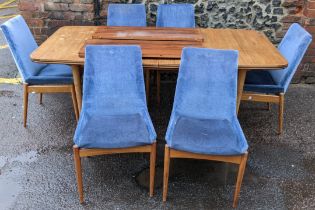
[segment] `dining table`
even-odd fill
[[[143,66],[146,72],[154,71],[179,70],[181,52],[183,47],[199,47],[215,49],[239,50],[237,91],[237,111],[238,113],[247,71],[256,70],[280,70],[288,66],[288,62],[281,54],[278,50],[269,40],[264,33],[253,30],[241,29],[223,29],[201,28],[188,29],[180,28],[133,27],[118,27],[96,26],[65,26],[60,28],[38,47],[30,56],[32,61],[40,63],[67,64],[71,66],[77,101],[79,111],[81,110],[82,102],[82,84],[81,77],[85,60],[85,46],[90,45],[139,45],[142,49],[142,56]],[[149,88],[149,77],[146,75],[146,87]]]

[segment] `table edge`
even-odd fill
[[[84,65],[85,61],[81,61],[75,62],[76,61],[71,61],[57,60],[59,61],[53,60],[55,61],[49,60],[45,60],[34,58],[34,53],[41,47],[39,46],[38,48],[33,51],[30,55],[30,59],[34,62],[38,63],[55,64],[77,65]],[[284,63],[286,64],[280,64],[276,66],[265,66],[263,67],[250,65],[252,66],[238,66],[239,69],[244,69],[251,70],[255,69],[256,70],[262,70],[266,69],[273,70],[280,70],[285,68],[288,67],[288,62]],[[213,30],[233,30],[248,31],[252,31],[258,34],[261,34],[265,36],[272,45],[273,45],[270,41],[266,36],[265,34],[255,30],[251,29],[242,29],[216,28],[195,28],[202,31]],[[155,65],[148,65],[144,64],[143,66],[148,68],[157,67],[162,70],[165,69],[178,69],[180,65],[159,65],[161,64]],[[108,27],[106,26],[62,26],[54,32],[54,34],[61,30],[63,30],[66,28],[78,28],[82,27],[91,28],[104,27]],[[51,39],[51,35],[47,40],[43,41],[45,42]],[[180,61],[180,58],[176,60]],[[287,59],[283,57],[285,60]]]

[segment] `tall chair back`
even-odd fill
[[[299,24],[295,23],[290,27],[285,36],[281,42],[278,48],[282,55],[287,59],[288,63],[288,67],[283,70],[271,70],[269,71],[273,78],[276,84],[284,87],[285,92],[286,91],[305,53],[308,47],[312,40],[312,36],[302,27]]]
[[[134,113],[143,108],[146,108],[146,101],[144,85],[141,48],[138,46],[86,46],[86,60],[84,68],[83,97],[83,103],[82,110],[89,112],[89,111],[93,112],[101,109],[102,113],[117,114],[127,114]]]
[[[229,119],[236,116],[237,79],[238,61],[238,52],[231,50],[214,50],[199,48],[184,48],[182,55],[174,102],[172,116],[179,114],[179,115],[184,116],[201,119]]]
[[[24,82],[29,78],[38,74],[42,68],[48,65],[44,64],[39,64],[31,61],[30,55],[34,50],[38,48],[38,46],[28,26],[22,16],[19,15],[7,21],[3,24],[1,26],[4,36],[7,42],[16,64],[20,74]]]
[[[157,15],[157,21],[156,26],[159,27],[170,27],[189,28],[194,28],[195,26],[195,21],[194,6],[191,4],[162,4],[158,6]]]
[[[146,14],[145,5],[143,4],[109,4],[108,8],[107,21],[107,26],[128,26],[141,27],[145,27],[146,25]]]

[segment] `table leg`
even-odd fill
[[[79,114],[81,112],[82,100],[82,96],[81,79],[79,67],[78,65],[73,65],[71,66],[72,68],[73,78],[75,89],[77,102]]]
[[[237,92],[237,109],[236,111],[238,115],[241,100],[243,91],[244,84],[245,82],[246,74],[247,70],[245,69],[239,69],[238,73],[238,77]]]
[[[145,78],[146,82],[144,83],[146,83],[145,88],[146,88],[146,92],[147,104],[149,104],[150,88],[150,69],[146,69],[145,72]]]
[[[161,79],[161,74],[159,70],[157,70],[157,76],[156,80],[157,84],[157,94],[156,92],[157,96],[157,105],[160,106],[161,97],[160,95],[160,91],[161,87],[160,89]]]

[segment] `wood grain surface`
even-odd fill
[[[288,65],[286,59],[282,56],[274,45],[268,40],[264,34],[251,30],[227,29],[199,29],[200,32],[203,38],[203,47],[218,49],[231,49],[239,51],[239,69],[277,69],[286,67]],[[31,55],[31,59],[36,62],[47,63],[77,64],[82,66],[84,63],[84,58],[79,56],[80,49],[83,47],[86,41],[92,38],[93,34],[96,32],[106,31],[106,26],[66,26],[61,28],[50,37],[36,50]],[[166,59],[164,58],[143,58],[143,63],[144,67],[156,68],[163,69],[178,68],[181,59],[175,58]],[[147,28],[143,28],[143,30],[148,30]]]

